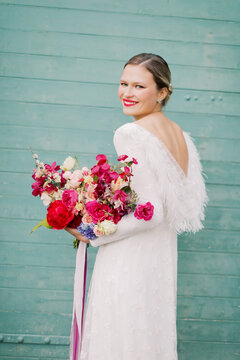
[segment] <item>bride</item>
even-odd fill
[[[137,159],[138,165],[133,168],[132,187],[138,194],[140,204],[149,201],[154,205],[154,215],[150,221],[136,219],[132,213],[125,215],[119,223],[116,233],[102,236],[90,241],[80,234],[76,229],[66,228],[67,231],[82,242],[89,243],[98,249],[89,289],[83,321],[82,341],[74,355],[70,350],[70,360],[177,360],[176,302],[177,296],[177,235],[185,231],[196,232],[203,228],[204,210],[208,200],[198,152],[189,133],[182,130],[178,124],[166,117],[162,110],[169,100],[172,93],[171,74],[167,63],[161,56],[149,53],[141,53],[131,58],[124,66],[118,90],[118,95],[125,115],[133,117],[135,121],[127,122],[119,127],[114,134],[113,141],[118,156],[126,154]]]

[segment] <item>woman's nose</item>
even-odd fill
[[[129,87],[126,87],[124,92],[124,96],[129,97],[131,97],[133,95],[133,91],[132,87],[128,86]]]

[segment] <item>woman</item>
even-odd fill
[[[177,283],[177,234],[186,231],[195,232],[203,228],[204,208],[208,200],[197,150],[189,134],[181,130],[179,126],[163,114],[162,110],[172,94],[171,75],[168,65],[162,57],[150,53],[143,53],[133,57],[125,64],[119,86],[118,93],[125,114],[133,117],[135,121],[125,123],[116,130],[113,139],[117,154],[137,158],[138,164],[133,167],[132,187],[139,196],[139,203],[151,202],[154,206],[154,215],[150,221],[136,219],[132,213],[125,215],[118,224],[118,229],[114,234],[90,240],[92,246],[99,247],[89,289],[84,318],[82,348],[76,359],[86,360],[177,360],[176,309]],[[82,241],[90,242],[75,230],[67,228],[69,232]]]

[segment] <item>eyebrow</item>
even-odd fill
[[[133,84],[141,84],[145,85],[146,84],[140,81],[138,82],[133,82]],[[122,79],[120,79],[120,82],[128,82],[126,80]]]

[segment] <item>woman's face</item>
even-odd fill
[[[129,64],[124,68],[120,82],[118,90],[118,95],[121,102],[122,102],[124,114],[132,116],[137,120],[153,112],[161,111],[161,104],[157,103],[158,99],[164,98],[162,90],[159,91],[152,75],[144,66],[139,65],[135,65]]]

